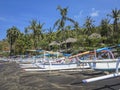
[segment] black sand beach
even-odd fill
[[[6,62],[0,61],[0,90],[120,90],[120,77],[118,77],[110,79],[103,80],[90,83],[86,83],[86,84],[80,82],[84,79],[91,78],[89,77],[94,77],[102,75],[105,75],[102,73],[88,70],[86,71],[76,71],[78,72],[72,71],[74,72],[67,71],[63,71],[39,72],[26,72],[21,69],[16,63],[12,62]]]

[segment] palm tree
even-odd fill
[[[107,18],[101,20],[100,31],[99,32],[100,32],[101,36],[103,37],[103,43],[108,42],[109,43],[110,41],[109,40],[111,39],[111,34],[112,34],[112,31],[109,22],[110,23],[110,20],[108,20]],[[112,41],[112,40],[111,41]]]
[[[101,28],[100,32],[101,36],[103,36],[108,37],[110,32],[110,25],[109,27],[110,20],[106,19],[102,19],[101,22],[101,26],[100,24]]]
[[[10,45],[10,56],[12,55],[13,51],[16,51],[12,49],[14,48],[12,47],[15,42],[19,36],[20,34],[20,32],[18,28],[14,26],[13,27],[8,29],[7,32],[7,38]]]
[[[67,39],[66,38],[66,36],[64,34],[66,23],[66,21],[69,21],[73,23],[73,24],[77,23],[75,21],[68,17],[67,16],[68,8],[62,8],[59,6],[58,5],[57,10],[61,11],[60,12],[61,18],[56,21],[54,25],[54,28],[57,27],[57,30],[61,30],[62,31],[64,36],[63,35],[63,40]]]
[[[85,30],[84,33],[88,35],[91,35],[94,31],[94,23],[93,25],[94,20],[90,17],[87,17],[87,18],[84,25],[85,26]]]
[[[54,25],[54,29],[56,26],[58,27],[57,30],[63,30],[61,31],[65,30],[64,28],[67,20],[68,21],[72,22],[75,26],[76,22],[74,20],[68,17],[67,16],[68,8],[62,8],[59,6],[58,5],[57,10],[61,11],[60,12],[61,18],[56,21]]]
[[[36,50],[38,47],[38,42],[42,37],[42,32],[43,24],[37,23],[37,21],[36,20],[32,20],[30,23],[32,24],[26,28],[26,33],[28,30],[32,30],[33,37],[34,47]]]
[[[118,32],[120,32],[118,29],[119,29],[118,26],[118,22],[120,19],[120,10],[119,10],[115,8],[116,9],[113,9],[111,14],[108,14],[108,16],[112,17],[114,19],[113,24],[113,35],[114,41],[116,37],[118,39],[117,35],[118,37]],[[118,43],[118,40],[117,41]]]
[[[93,32],[94,34],[94,31],[95,27],[93,23],[94,21],[92,18],[87,16],[87,18],[84,25],[85,27],[84,34],[88,36],[90,36]],[[87,40],[88,44],[88,46],[92,45],[90,40],[91,39],[87,38],[88,42]]]

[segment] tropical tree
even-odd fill
[[[84,25],[85,28],[83,32],[85,35],[89,36],[93,33],[95,32],[95,27],[93,23],[94,21],[92,18],[87,16],[87,18]],[[87,37],[86,39],[88,43],[88,46],[92,45],[91,44],[91,40]]]
[[[76,37],[77,39],[80,34],[82,35],[82,30],[81,30],[78,22],[76,22],[74,26],[74,29],[76,33]]]
[[[115,42],[119,43],[118,42],[118,34],[120,31],[118,27],[118,22],[120,19],[120,8],[119,10],[115,8],[115,9],[112,10],[111,14],[109,14],[107,15],[113,18],[113,36],[114,40],[117,40]]]
[[[19,29],[17,27],[13,26],[13,27],[8,29],[7,32],[7,39],[10,45],[10,57],[13,53],[13,51],[15,51],[12,46],[13,46],[13,45],[17,39],[19,37],[20,33]]]
[[[68,8],[62,8],[59,6],[58,5],[57,10],[61,11],[60,12],[61,18],[56,21],[54,25],[54,28],[57,27],[57,30],[61,30],[63,33],[63,40],[66,40],[66,37],[64,33],[65,31],[66,21],[72,22],[73,24],[77,23],[75,21],[68,17],[67,18]]]
[[[48,29],[47,28],[48,32],[46,34],[46,38],[49,44],[50,43],[54,40],[55,40],[55,33],[51,27]]]
[[[21,54],[25,54],[25,53],[27,50],[32,48],[32,44],[33,44],[31,39],[28,35],[24,34],[21,34],[19,38],[17,39],[16,44],[16,53]]]
[[[29,29],[30,30],[32,31],[32,35],[34,44],[34,48],[37,49],[38,47],[38,40],[39,42],[42,38],[43,33],[42,35],[42,29],[44,24],[39,23],[35,20],[32,20],[30,23],[30,27],[29,25],[26,29],[26,33]]]
[[[94,31],[94,27],[95,27],[93,23],[94,21],[91,17],[87,17],[87,18],[84,25],[85,27],[84,34],[91,35]]]
[[[99,32],[100,33],[102,38],[103,38],[103,42],[101,43],[108,43],[113,40],[111,40],[112,34],[112,30],[110,26],[110,20],[106,18],[104,19],[102,19],[101,22]]]

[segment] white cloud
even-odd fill
[[[99,14],[96,10],[96,12],[93,12],[89,15],[93,17],[99,16]]]
[[[96,8],[92,8],[92,12],[90,14],[91,17],[95,17],[99,16],[99,11],[97,10],[94,9]]]
[[[79,18],[82,16],[83,12],[82,10],[76,15],[74,15],[74,18],[78,19]]]

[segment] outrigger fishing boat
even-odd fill
[[[46,71],[51,70],[49,71],[56,70],[64,70],[75,69],[86,68],[90,68],[88,67],[90,66],[81,64],[77,61],[70,61],[70,59],[69,58],[65,59],[67,58],[62,59],[64,58],[57,60],[53,62],[54,61],[43,62],[39,62],[32,64],[27,64],[27,66],[24,64],[25,65],[21,67],[24,68],[25,71]],[[33,69],[29,68],[30,66],[34,67],[38,67],[40,69]]]
[[[61,57],[54,59],[50,59],[50,58],[45,56],[45,53],[44,53],[43,57],[44,56],[40,61],[38,59],[37,62],[30,63],[28,64],[22,64],[24,63],[20,64],[21,69],[22,68],[26,71],[40,71],[55,70],[65,70],[72,69],[85,68],[89,68],[88,64],[87,67],[84,63],[84,65],[82,64],[80,65],[79,61],[73,60],[75,59],[71,59],[68,57],[63,57],[59,58]],[[38,69],[33,69],[36,68]]]
[[[82,63],[87,63],[92,69],[102,71],[111,71],[116,70],[116,64],[118,60],[118,58],[115,58],[113,52],[112,54],[112,49],[116,47],[119,47],[120,45],[116,45],[118,46],[106,47],[102,48],[92,51],[90,51],[84,52],[84,57],[81,57],[81,54],[78,54],[71,57],[71,58],[75,58],[79,60],[81,64]],[[118,66],[118,69],[120,69],[120,66]]]
[[[35,64],[38,68],[39,66],[39,69],[28,69],[28,68],[23,70],[28,71],[40,71],[53,70],[59,70],[72,69],[78,68],[77,64],[76,63],[68,64],[54,64],[56,63],[52,64],[51,63],[49,64],[50,63],[46,64],[37,63]]]
[[[120,67],[119,63],[120,65],[120,59],[119,57],[115,59],[114,55],[111,50],[116,47],[120,47],[120,43],[119,45],[111,47],[107,47],[98,49],[94,51],[93,58],[95,59],[82,60],[79,58],[78,57],[80,54],[72,56],[73,57],[75,57],[79,59],[81,63],[88,63],[91,68],[95,70],[109,71],[107,70],[111,71],[111,70],[113,71],[114,69],[115,73],[110,74],[97,77],[95,77],[87,79],[82,80],[83,83],[88,83],[96,81],[101,80],[112,78],[119,77],[120,75],[119,71]],[[89,54],[90,56],[89,52],[90,53],[89,51],[84,53],[86,54],[84,55]],[[96,54],[98,53],[99,55]],[[109,59],[106,59],[107,58]]]
[[[85,51],[87,52],[80,53],[76,55],[71,56],[67,59],[72,60],[76,59],[75,60],[78,62],[76,63],[66,63],[68,64],[64,63],[53,63],[50,61],[47,63],[34,63],[34,65],[32,66],[39,67],[41,67],[39,68],[46,70],[44,69],[51,70],[55,70],[66,69],[79,68],[77,67],[86,68],[91,68],[95,70],[100,70],[104,71],[109,70],[109,71],[117,69],[116,68],[116,63],[118,59],[115,59],[115,58],[111,50],[116,47],[119,47],[120,45],[116,45],[118,46],[108,47],[102,48],[92,51]],[[120,66],[117,67],[120,68]],[[27,68],[26,70],[28,70]]]

